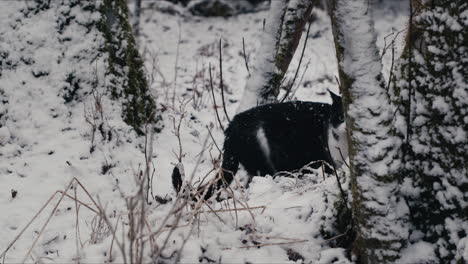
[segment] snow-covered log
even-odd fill
[[[353,253],[361,263],[383,263],[395,261],[399,256],[399,252],[408,237],[406,222],[408,214],[408,208],[403,200],[398,198],[398,186],[397,170],[401,165],[398,151],[402,141],[393,135],[392,124],[392,110],[381,71],[382,67],[376,43],[376,36],[373,23],[372,10],[367,0],[337,0],[331,2],[332,21],[337,57],[339,64],[340,89],[342,93],[347,115],[347,122],[351,175],[352,207],[356,238],[353,247]]]

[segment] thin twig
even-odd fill
[[[162,223],[158,229],[154,234],[158,234],[163,228],[168,220],[172,215],[176,214],[176,218],[173,222],[173,226],[177,226],[181,218],[182,214],[180,211],[188,204],[189,195],[185,195],[189,192],[183,190],[177,197],[174,203],[174,205],[171,209],[169,214],[167,214]],[[195,174],[200,163],[207,144],[208,142],[209,136],[207,136],[204,141],[201,152],[197,160],[195,167],[192,172],[189,181],[184,183],[182,188],[187,189],[187,184],[191,183]],[[167,244],[170,237],[174,231],[174,228],[171,228],[162,245],[156,252],[154,262],[157,262],[159,258],[161,253],[164,249]],[[179,207],[179,202],[182,198],[183,196],[185,199]],[[207,191],[205,190],[205,196]]]
[[[388,48],[390,48],[391,44],[391,43],[387,45],[387,38],[395,34],[396,33],[392,31],[392,32],[385,36],[384,39],[384,43],[381,56],[380,55],[380,59],[381,61],[384,55],[385,55]]]
[[[222,153],[222,151],[216,142],[211,132],[211,131],[207,125],[206,127],[213,142],[215,146],[220,153]]]
[[[342,153],[341,148],[337,147],[336,148],[339,152],[340,156],[343,161],[344,164],[349,168],[350,168],[349,164],[347,163],[343,154]]]
[[[75,226],[76,224],[75,231],[76,240],[75,242],[76,246],[76,250],[77,258],[81,257],[80,256],[79,249],[80,249],[79,245],[82,245],[80,241],[80,237],[79,222],[79,208],[77,200],[77,190],[76,185],[74,189],[75,205]]]
[[[247,208],[229,209],[221,209],[210,211],[202,211],[199,213],[215,213],[222,212],[239,211],[251,210],[258,209],[263,209],[262,212],[266,209],[266,206],[258,206],[254,207]]]
[[[174,68],[174,72],[173,89],[172,102],[172,106],[175,107],[176,88],[177,86],[178,67],[179,54],[179,50],[181,42],[181,23],[179,19],[178,22],[178,30],[179,30],[178,34],[178,38],[176,50],[176,56]]]
[[[307,240],[298,240],[296,241],[284,242],[272,243],[268,243],[260,244],[256,245],[246,246],[237,247],[236,249],[245,249],[254,248],[258,248],[266,246],[279,245],[283,245],[299,243],[303,243],[309,241]],[[224,248],[221,250],[231,250],[235,248],[233,248]]]
[[[120,217],[117,217],[116,223],[114,228],[113,231],[111,243],[109,251],[109,257],[108,261],[111,262],[113,261],[112,255],[112,251],[114,242],[116,235],[115,237],[115,233],[117,229],[119,220],[120,220]]]
[[[387,87],[387,92],[389,90],[393,76],[394,61],[395,57],[395,50],[394,43],[395,39],[393,39],[391,44],[392,50],[391,64],[389,76]]]
[[[338,86],[341,92],[341,87],[342,87],[340,82],[337,76],[336,75],[334,76]]]
[[[194,216],[198,215],[200,209],[205,201],[204,199],[199,199],[194,209],[191,218],[190,216],[190,220],[189,225],[191,225],[191,227],[189,231],[187,236],[184,239],[181,246],[177,252],[177,256],[175,259],[175,263],[179,263],[180,261],[181,254],[188,240],[192,233],[194,226],[195,228],[194,221],[195,217]],[[204,197],[205,197],[208,191],[208,189],[207,187],[204,191],[203,196]],[[179,218],[180,220],[180,216],[183,214],[179,214]],[[196,171],[194,170],[192,174]],[[197,165],[196,168],[198,165],[197,163]]]
[[[54,215],[58,207],[65,196],[65,194],[72,185],[75,179],[72,179],[65,189],[61,196],[60,196],[59,200],[54,207],[52,211],[46,221],[42,227],[33,243],[23,259],[22,263],[25,263],[28,257],[38,241],[51,219]]]
[[[239,203],[245,207],[251,216],[251,217],[253,221],[253,229],[255,232],[256,228],[256,222],[255,217],[248,204],[247,199],[242,190],[241,185],[236,177],[233,177],[233,178],[237,185],[241,190],[240,193],[245,202],[245,204],[242,204],[242,202],[238,200]],[[229,185],[228,184],[228,189],[230,190],[233,197],[234,200],[235,198],[234,191],[233,191]]]
[[[224,220],[217,214],[217,210],[213,210],[212,208],[205,199],[201,199],[204,203],[209,209],[211,211],[207,211],[214,214],[220,221],[221,222],[224,224],[226,224]],[[201,211],[197,213],[200,215],[207,212],[205,211]]]
[[[294,76],[291,83],[288,88],[285,95],[280,102],[284,102],[284,101],[288,96],[291,91],[291,90],[296,79],[300,68],[305,51],[306,45],[307,47],[307,42],[311,26],[312,23],[310,21],[309,23],[306,35],[305,34],[305,39],[303,47],[297,68]]]
[[[41,213],[45,208],[48,205],[58,192],[57,190],[55,193],[51,195],[51,196],[28,223],[14,239],[1,254],[0,257],[5,257],[5,256],[7,252],[15,243],[22,235],[25,231],[34,221]]]
[[[332,159],[331,163],[333,170],[334,174],[336,177],[337,182],[343,201],[343,203],[347,211],[351,211],[350,210],[348,206],[347,197],[343,189],[338,175],[337,172],[333,159],[331,158]],[[330,158],[331,157],[333,156],[331,154],[329,148],[327,145],[327,150]]]
[[[78,199],[75,199],[75,198],[71,196],[66,193],[65,192],[65,196],[77,202],[81,205],[84,206],[95,213],[98,214],[98,211],[95,209],[94,209],[88,205]],[[58,193],[63,194],[64,192],[59,190],[55,192]]]
[[[352,228],[349,228],[343,233],[328,239],[324,240],[324,242],[329,242],[336,239],[346,235],[351,229]]]
[[[213,83],[211,69],[211,64],[209,64],[209,69],[210,85],[213,101],[215,111],[218,122],[220,126],[223,131],[225,130],[222,124],[217,108],[217,106],[214,92]]]
[[[103,206],[102,206],[98,196],[98,199],[97,197],[99,203],[98,208],[100,212],[100,217],[105,221],[113,236],[113,239],[119,248],[121,252],[123,260],[125,264],[128,263],[126,254],[125,249],[125,236],[122,237],[122,243],[119,241],[116,234],[117,228],[113,228],[111,223],[105,212],[105,210]],[[124,227],[122,224],[122,232],[124,232]],[[118,218],[117,221],[118,223]]]
[[[97,203],[96,202],[89,193],[88,191],[79,180],[75,177],[74,178],[74,179],[80,186],[87,195],[90,200],[92,201],[96,208],[99,208]]]
[[[221,38],[219,41],[219,58],[220,76],[220,85],[222,100],[224,113],[229,123],[230,121],[230,119],[226,109],[226,106],[224,94],[223,76],[222,69],[222,47]]]
[[[296,89],[294,89],[294,90],[289,97],[290,97],[291,100],[293,98],[300,87],[301,84],[308,69],[310,64],[310,58],[308,62],[305,66],[305,68],[298,83],[297,84]]]
[[[153,125],[150,126],[150,134],[149,143],[148,140],[148,126],[149,122],[147,121],[145,125],[145,147],[144,151],[145,159],[145,173],[144,178],[148,179],[147,180],[146,191],[146,202],[149,202],[150,188],[150,181],[151,183],[150,175],[151,161],[150,163],[153,154],[153,150],[154,130]],[[154,197],[151,198],[154,199]]]
[[[142,183],[141,181],[140,194],[141,211],[140,214],[140,225],[139,234],[143,234],[145,219],[145,207],[147,200],[147,198],[145,202],[145,193],[144,195],[143,191],[145,188],[145,183],[149,185],[149,177],[144,177]],[[143,257],[144,253],[145,243],[143,240],[137,240],[138,244],[140,248],[139,253],[140,253],[138,257],[137,263],[143,263]],[[149,172],[148,170],[148,174],[149,176]]]
[[[251,76],[248,64],[247,57],[245,49],[245,45],[244,36],[242,39],[243,51],[243,55],[245,64],[248,74],[249,78]]]
[[[154,232],[150,232],[149,234],[141,235],[141,238],[150,237],[150,238],[156,236],[157,236],[166,231],[170,231],[172,229],[176,229],[180,228],[187,227],[190,225],[188,224],[184,224],[186,225],[176,226],[171,226],[167,228],[161,229],[160,231]]]
[[[52,200],[58,193],[62,194],[61,199],[66,196],[67,197],[84,206],[97,214],[98,212],[94,209],[90,207],[86,204],[77,199],[74,198],[66,193],[66,191],[60,191],[58,190],[50,196],[50,197],[46,202],[38,211],[34,216],[21,231],[8,246],[0,255],[1,258],[5,259],[6,254],[10,248],[11,248],[27,229],[37,218],[42,212],[45,208]],[[86,192],[90,199],[94,202],[94,201],[87,191],[79,181],[77,178],[73,178],[70,183],[76,182],[80,185],[82,189]]]

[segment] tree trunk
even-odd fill
[[[270,13],[268,18],[265,22],[265,26],[261,40],[261,47],[256,58],[255,68],[249,76],[247,80],[243,96],[239,107],[237,111],[241,112],[258,105],[277,102],[277,97],[280,90],[281,83],[297,47],[306,23],[311,13],[315,1],[309,0],[278,0],[271,2]]]
[[[398,181],[397,174],[400,163],[398,158],[401,141],[398,137],[394,136],[392,125],[392,111],[389,98],[385,88],[385,83],[381,73],[382,66],[380,61],[379,52],[375,43],[376,37],[373,23],[372,12],[367,0],[336,0],[331,2],[330,8],[332,21],[332,26],[339,68],[340,89],[343,96],[344,104],[347,115],[346,122],[348,134],[351,181],[353,219],[356,236],[353,247],[353,253],[361,263],[386,263],[395,261],[399,256],[399,251],[405,244],[408,234],[406,223],[408,209],[404,201],[398,198]]]
[[[468,247],[466,236],[468,232],[468,78],[468,22],[467,18],[468,4],[462,0],[449,0],[413,1],[411,6],[412,12],[406,46],[395,75],[391,92],[394,103],[399,106],[396,118],[397,129],[405,142],[404,147],[403,165],[401,173],[403,194],[409,204],[413,226],[412,235],[418,237],[413,243],[424,241],[435,245],[434,254],[439,262],[447,263],[452,262],[467,263],[467,252],[463,258],[463,249]]]
[[[418,258],[425,263],[463,263],[467,262],[468,204],[468,86],[468,41],[467,20],[468,4],[461,0],[411,1],[411,11],[405,48],[402,57],[398,62],[389,93],[394,107],[390,106],[380,72],[381,68],[372,25],[372,7],[365,1],[336,0],[332,2],[332,20],[339,67],[340,81],[347,115],[351,170],[351,184],[353,199],[353,213],[357,237],[353,246],[354,252],[360,261],[366,263],[397,261],[403,247],[407,246],[406,253],[421,245],[430,249]],[[410,221],[411,229],[406,227],[405,221]],[[410,215],[406,215],[407,203]]]
[[[144,69],[143,61],[140,56],[133,36],[128,18],[128,8],[125,0],[104,0],[100,7],[102,18],[99,22],[98,27],[103,34],[105,39],[105,50],[108,54],[108,67],[107,71],[108,79],[108,89],[111,91],[113,99],[121,99],[123,106],[123,117],[125,122],[133,127],[138,134],[144,134],[144,126],[149,123],[155,122],[161,117],[156,115],[156,109],[154,100],[150,93]]]

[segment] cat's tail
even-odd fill
[[[225,149],[223,155],[223,161],[221,170],[218,172],[221,174],[216,176],[220,178],[215,182],[208,186],[202,186],[199,192],[201,194],[205,193],[206,187],[209,187],[204,197],[205,200],[209,199],[216,191],[222,188],[226,188],[233,180],[233,178],[237,171],[239,166],[239,161],[236,157],[232,151],[232,148],[228,147],[228,144],[225,144]],[[177,193],[181,192],[184,176],[184,172],[183,165],[180,163],[174,167],[172,174],[172,184]]]

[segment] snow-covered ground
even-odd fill
[[[91,153],[90,127],[85,118],[85,112],[93,102],[90,96],[72,107],[64,105],[59,91],[63,84],[59,82],[73,65],[73,59],[59,65],[48,62],[86,49],[87,40],[72,38],[79,33],[80,27],[70,29],[71,42],[66,46],[47,46],[50,38],[58,37],[41,33],[55,31],[49,27],[54,21],[30,21],[20,26],[21,32],[14,32],[9,26],[19,14],[19,8],[27,3],[3,0],[0,4],[0,46],[20,57],[25,54],[50,71],[44,78],[32,78],[30,65],[23,65],[14,71],[5,71],[0,77],[0,99],[7,98],[8,103],[0,108],[8,110],[8,120],[0,124],[0,255],[55,191],[64,189],[74,176],[78,178],[94,199],[98,197],[113,223],[117,220],[127,224],[125,201],[119,191],[130,196],[137,188],[133,177],[145,163],[143,151],[144,139],[125,132],[126,124],[114,123],[118,114],[110,101],[103,104],[109,109],[111,126],[119,127],[124,139],[119,146],[113,147],[108,144]],[[174,165],[178,163],[179,145],[176,126],[181,121],[180,136],[182,159],[187,177],[195,174],[194,181],[205,176],[214,166],[223,142],[223,133],[217,122],[210,93],[208,68],[211,63],[218,110],[224,126],[229,124],[223,113],[219,85],[219,39],[222,43],[223,73],[227,112],[231,117],[235,114],[248,73],[244,62],[242,41],[244,37],[247,59],[250,67],[258,50],[263,18],[267,16],[267,11],[226,18],[195,18],[177,6],[182,16],[159,12],[145,3],[141,21],[142,35],[139,41],[153,94],[157,98],[158,108],[163,110],[164,130],[155,136],[153,162],[155,170],[152,187],[154,195],[168,200],[165,204],[155,201],[148,207],[148,223],[152,230],[157,230],[173,206],[176,194],[172,187],[170,176]],[[211,204],[212,210],[222,210],[213,214],[206,205],[195,222],[190,216],[192,211],[188,208],[173,233],[165,231],[156,238],[159,245],[170,235],[168,245],[162,253],[168,262],[174,261],[186,237],[189,237],[180,254],[183,263],[220,261],[230,263],[281,263],[299,261],[318,263],[346,263],[345,250],[341,248],[331,248],[322,233],[336,233],[329,220],[334,212],[333,203],[339,194],[334,177],[323,178],[321,171],[314,171],[300,179],[281,177],[255,177],[247,190],[235,192],[238,204],[231,201]],[[78,213],[73,200],[65,198],[42,233],[41,229],[58,198],[56,198],[23,234],[6,255],[5,263],[21,261],[39,234],[40,238],[27,261],[62,263],[69,262],[95,263],[108,261],[113,237],[92,211],[81,205]],[[337,69],[330,22],[324,10],[314,10],[316,19],[312,25],[303,61],[294,89],[296,98],[300,100],[330,102],[326,90],[339,91],[335,80]],[[376,11],[376,23],[379,47],[383,49],[385,36],[406,28],[404,1],[392,1]],[[387,78],[391,63],[391,49],[384,56],[384,74]],[[289,77],[294,76],[300,56],[299,51],[291,62]],[[76,189],[79,200],[93,207],[92,202],[81,189]],[[14,43],[20,39],[38,43],[40,49],[31,51],[25,43]],[[401,51],[404,31],[397,40],[395,59]],[[81,69],[83,75],[93,75],[93,67]],[[252,209],[235,212],[226,208],[247,207]],[[114,257],[121,261],[118,250],[114,248]],[[302,50],[304,35],[297,51]],[[394,38],[388,37],[386,45]],[[72,189],[68,194],[75,195]]]

